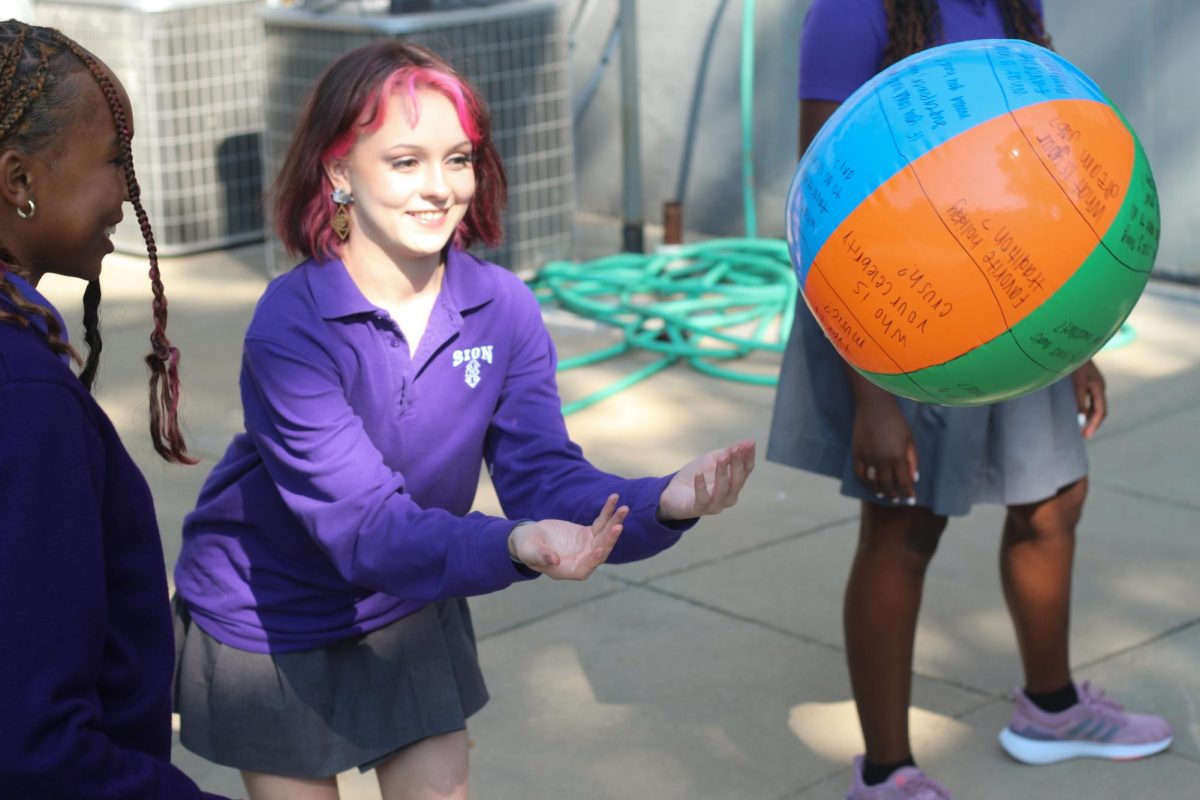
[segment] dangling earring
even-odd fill
[[[348,210],[348,206],[354,202],[353,196],[343,188],[335,188],[331,193],[331,199],[337,207],[330,224],[340,241],[344,242],[348,239],[350,232],[350,218]]]
[[[29,208],[27,212],[18,207],[16,208],[16,212],[21,219],[26,220],[31,219],[36,214],[36,205],[32,199],[28,200]]]

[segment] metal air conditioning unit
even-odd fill
[[[160,254],[172,256],[260,240],[263,236],[261,138],[263,127],[262,25],[255,0],[36,0],[36,23],[60,29],[108,64],[124,83],[133,104],[135,127],[133,150],[143,203],[150,218]],[[144,242],[136,221],[128,214],[113,239],[121,252],[144,253]]]

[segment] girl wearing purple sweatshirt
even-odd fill
[[[151,437],[157,451],[170,462],[190,462],[176,422],[178,353],[165,338],[166,313],[150,225],[142,208],[131,158],[132,114],[125,89],[105,65],[59,32],[11,21],[0,23],[0,333],[0,653],[0,792],[6,799],[189,800],[211,798],[171,764],[170,687],[173,664],[172,631],[163,555],[149,489],[102,410],[89,394],[102,349],[97,320],[101,263],[126,200],[132,204],[147,242],[154,300],[153,352],[146,358],[151,370]],[[84,298],[86,360],[69,343],[62,319],[35,288],[47,272],[87,280]],[[83,367],[78,377],[69,369],[72,360]]]

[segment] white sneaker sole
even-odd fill
[[[999,733],[999,741],[1004,750],[1015,760],[1032,765],[1044,765],[1077,758],[1100,758],[1112,760],[1129,760],[1142,758],[1163,751],[1171,745],[1173,736],[1157,741],[1138,745],[1080,741],[1048,741],[1032,739],[1018,735],[1006,727]]]

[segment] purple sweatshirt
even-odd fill
[[[806,16],[801,40],[799,94],[800,100],[823,100],[841,102],[878,72],[887,41],[886,18],[883,0],[814,0]],[[986,38],[1002,38],[1006,36],[1003,17],[998,0],[941,0],[942,34],[939,44]],[[1041,14],[1042,0],[1033,0],[1034,9]]]
[[[435,600],[488,593],[535,575],[511,563],[506,546],[512,521],[470,512],[483,461],[508,518],[558,518],[589,524],[613,491],[632,510],[610,562],[642,559],[675,543],[687,525],[663,525],[655,520],[656,505],[669,477],[628,480],[594,469],[567,435],[555,382],[556,354],[533,293],[511,272],[452,249],[439,296],[414,357],[390,315],[366,301],[341,262],[306,262],[273,281],[260,301],[246,335],[240,383],[246,432],[237,435],[202,489],[196,508],[186,519],[175,581],[197,624],[218,641],[249,651],[277,653],[308,649],[381,627]]]
[[[33,317],[33,328],[0,321],[0,604],[0,796],[8,800],[128,800],[196,800],[209,797],[171,764],[170,691],[174,654],[164,561],[149,488],[102,410],[46,341],[42,320]],[[31,302],[51,307],[29,284],[10,273],[4,277]],[[0,307],[13,311],[3,296]]]

